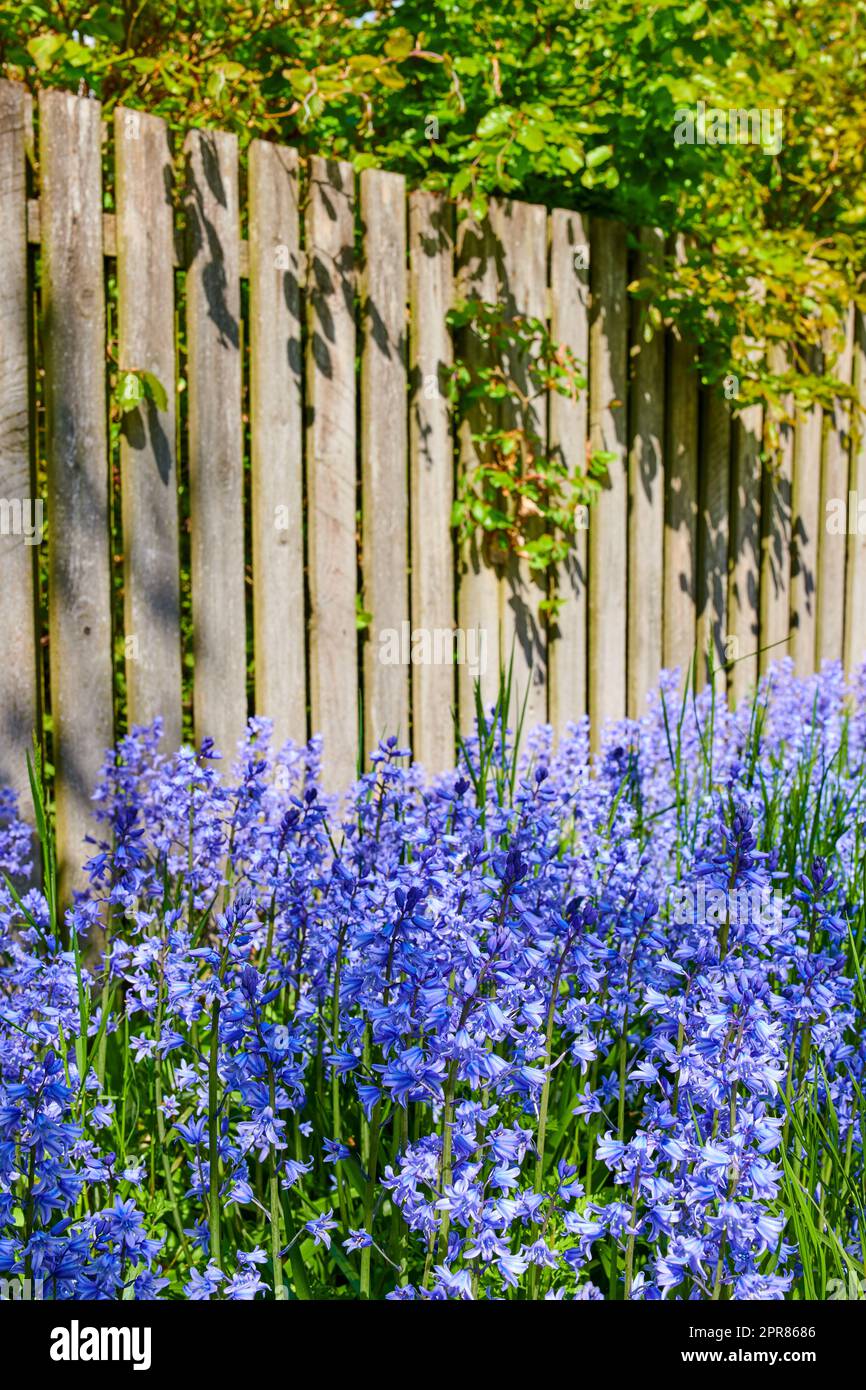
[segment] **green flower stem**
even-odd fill
[[[300,1237],[304,1228],[300,1226],[296,1234],[289,1243],[288,1254],[292,1269],[292,1274],[296,1298],[301,1301],[309,1301],[311,1297],[306,1268],[302,1255],[300,1245]],[[288,1192],[282,1192],[281,1201],[284,1225],[286,1232],[290,1231],[292,1224],[292,1216]]]
[[[376,1176],[381,1120],[382,1102],[381,1097],[376,1101],[371,1118],[369,1132],[369,1151],[368,1170],[364,1198],[364,1230],[371,1235],[376,1192]],[[370,1298],[372,1246],[365,1246],[361,1252],[360,1281],[360,1297],[365,1300]]]
[[[635,1226],[639,1194],[640,1174],[641,1170],[639,1163],[635,1178],[630,1218],[630,1228],[626,1254],[624,1296],[626,1301],[630,1299],[633,1279],[635,1244]]]
[[[556,1005],[565,961],[577,931],[570,934],[565,943],[557,968],[552,987],[550,1000],[547,1013],[545,1043],[545,1075],[541,1094],[536,1142],[537,1153],[535,1171],[534,1189],[537,1194],[542,1191],[544,1160],[552,1069],[552,1045]],[[533,1265],[530,1270],[528,1284],[528,1296],[531,1301],[535,1298],[537,1268]]]
[[[331,1041],[332,1051],[336,1052],[339,1046],[339,1019],[342,951],[347,925],[344,921],[339,932],[336,951],[332,997]],[[331,1081],[332,1125],[332,1136],[335,1143],[340,1143],[342,1135],[340,1096],[340,1080],[337,1067],[333,1065]],[[339,1162],[335,1166],[337,1203],[341,1224],[345,1227],[347,1218],[347,1204],[344,1180]]]
[[[163,1095],[162,1076],[163,1060],[159,1051],[161,1039],[164,1004],[164,985],[165,947],[163,942],[163,952],[160,959],[158,987],[158,1000],[155,1023],[155,1042],[154,1109],[162,1168],[176,1231],[185,1256],[189,1258],[189,1249],[180,1213],[167,1146],[167,1134],[163,1109]],[[125,1071],[128,1064],[128,1043],[125,1055]],[[156,1166],[152,1163],[152,1190]],[[127,1040],[128,1036],[128,1023],[127,1019]]]
[[[217,1266],[221,1268],[221,1228],[218,1119],[218,1069],[220,1002],[217,998],[212,1006],[209,1075],[208,1121],[209,1125],[209,1221],[211,1256]]]

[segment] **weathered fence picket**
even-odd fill
[[[793,430],[787,422],[778,427],[778,439],[771,448],[771,441],[767,440],[768,461],[764,463],[761,502],[762,544],[760,586],[760,669],[763,673],[786,650],[790,623],[791,579],[792,478],[794,443]],[[780,372],[787,368],[786,353],[777,354],[776,369]],[[793,411],[794,403],[789,397],[785,403],[789,416]]]
[[[395,734],[434,773],[454,760],[453,705],[464,731],[472,727],[476,678],[489,705],[513,653],[516,709],[527,695],[527,723],[565,724],[590,713],[596,745],[605,719],[640,714],[662,664],[688,666],[697,648],[696,680],[738,700],[786,650],[803,674],[827,656],[854,666],[866,655],[866,546],[856,508],[866,489],[866,432],[848,410],[800,412],[771,437],[760,407],[742,409],[698,383],[690,344],[667,332],[645,333],[645,303],[628,293],[629,274],[644,279],[681,246],[654,230],[632,230],[572,211],[497,200],[481,221],[434,192],[408,192],[400,175],[365,169],[356,195],[352,166],[255,140],[243,156],[233,135],[194,129],[185,139],[186,184],[174,191],[174,161],[164,123],[143,111],[114,112],[114,203],[102,204],[103,126],[98,102],[54,91],[39,96],[37,187],[27,188],[30,97],[17,84],[0,83],[0,627],[0,780],[26,794],[24,758],[32,729],[43,733],[56,766],[58,827],[67,891],[75,886],[98,768],[113,738],[116,678],[126,669],[125,725],[164,717],[166,748],[181,738],[181,489],[188,479],[194,733],[213,737],[229,763],[250,711],[273,718],[277,742],[323,734],[325,786],[344,789],[380,738]],[[571,554],[549,581],[482,534],[457,547],[450,517],[459,470],[475,466],[485,430],[522,427],[577,473],[593,448],[613,455],[599,500],[580,515]],[[456,425],[447,388],[454,360],[483,367],[488,350],[470,327],[452,338],[447,311],[467,296],[540,320],[587,365],[587,388],[576,401],[553,394],[518,408],[491,398]],[[117,459],[107,432],[109,374],[146,372],[162,386],[122,418]],[[118,462],[123,538],[123,611],[111,608],[110,468]],[[853,315],[839,370],[866,396],[866,329]],[[47,643],[40,627],[37,505],[44,502],[49,584]],[[117,339],[107,371],[105,268],[116,257]],[[528,363],[517,356],[504,368],[525,386]],[[827,526],[830,505],[845,508],[845,525]],[[50,724],[39,706],[46,672]],[[44,462],[47,496],[36,494]],[[539,606],[555,590],[555,612]]]
[[[256,711],[273,719],[275,745],[280,746],[289,738],[302,743],[307,735],[303,512],[303,391],[300,221],[298,160],[295,150],[256,140],[249,151],[249,293],[251,502],[253,579],[253,634]]]
[[[546,581],[531,570],[527,559],[512,553],[505,564],[500,593],[501,645],[504,659],[511,664],[514,684],[510,716],[513,722],[522,714],[527,728],[547,721],[547,636],[545,612],[538,606],[546,597]],[[498,296],[510,315],[544,320],[546,316],[547,276],[547,215],[545,207],[522,202],[499,200],[490,209],[494,235],[499,246],[500,280]],[[525,408],[510,411],[503,427],[523,430],[543,445],[547,438],[547,400],[536,396]],[[528,392],[527,362],[520,360],[510,363],[509,373],[525,396]],[[531,518],[525,525],[529,536],[539,528]]]
[[[703,391],[700,398],[701,455],[700,459],[697,552],[697,600],[696,675],[698,687],[702,688],[712,679],[717,695],[724,696],[727,688],[727,663],[728,567],[730,509],[731,419],[726,403],[717,392]]]
[[[124,416],[120,450],[124,573],[125,662],[129,724],[144,725],[161,715],[167,745],[178,746],[181,735],[181,660],[177,459],[176,454],[173,158],[164,121],[145,113],[117,108],[114,120],[115,145],[119,364],[122,370],[151,373],[165,391],[166,407],[149,398]]]
[[[860,524],[859,501],[866,498],[866,432],[862,418],[855,422],[852,434],[849,488],[855,499],[854,518],[849,519],[846,598],[845,603],[845,641],[844,658],[846,669],[853,670],[863,659],[866,648],[866,515],[862,530]],[[866,321],[859,310],[856,316],[853,346],[853,382],[858,402],[866,400]]]
[[[499,666],[502,655],[500,639],[500,579],[498,570],[489,557],[489,537],[477,532],[471,542],[462,544],[459,560],[458,597],[458,624],[465,641],[478,639],[485,652],[485,661],[480,665],[477,678],[484,706],[495,700],[499,679]],[[458,298],[496,302],[499,294],[495,236],[489,220],[481,224],[467,216],[457,225],[457,278],[456,291]],[[459,425],[459,468],[471,471],[477,464],[479,450],[472,436],[495,427],[498,417],[497,403],[490,401],[482,408],[478,405]],[[471,728],[475,709],[473,673],[465,663],[458,666],[458,717],[461,730]],[[472,329],[464,329],[459,335],[456,351],[473,371],[488,363],[488,352]]]
[[[362,340],[361,379],[362,563],[364,605],[373,617],[364,652],[364,739],[367,752],[375,751],[378,741],[394,734],[405,744],[409,737],[409,670],[403,659],[402,626],[410,620],[408,563],[409,559],[407,369],[406,190],[402,176],[370,169],[361,175],[361,216],[364,239],[364,256],[361,303]]]
[[[306,242],[308,272],[306,377],[308,412],[307,438],[308,558],[310,615],[309,651],[311,728],[324,736],[323,776],[328,789],[346,788],[356,773],[359,733],[357,624],[355,301],[354,212],[354,176],[350,164],[317,158],[311,160]]]
[[[32,436],[30,334],[31,297],[28,275],[26,157],[29,94],[19,85],[2,81],[0,85],[0,254],[4,266],[0,282],[0,493],[0,645],[5,657],[0,663],[0,785],[14,787],[26,805],[29,799],[25,755],[39,718],[36,636],[35,543],[40,521],[32,472]],[[25,534],[25,516],[31,530]]]
[[[699,489],[698,466],[698,434],[699,398],[692,343],[672,335],[669,345],[668,377],[670,388],[667,414],[668,428],[665,455],[664,613],[663,664],[667,667],[679,667],[685,676],[693,654],[696,619],[697,522]]]
[[[596,743],[605,720],[622,718],[626,714],[627,618],[628,559],[627,554],[628,500],[626,411],[628,330],[627,279],[627,238],[624,226],[594,218],[591,227],[591,254],[590,375],[589,392],[590,436],[593,449],[611,454],[606,483],[592,511],[589,529],[589,619],[588,708]]]
[[[556,570],[556,589],[560,604],[549,626],[550,639],[548,653],[549,719],[558,732],[587,713],[588,552],[587,535],[588,509],[582,508],[571,554]],[[551,214],[550,289],[552,339],[570,349],[580,363],[589,364],[589,223],[578,213],[556,208]],[[585,469],[588,438],[588,397],[584,390],[576,400],[554,392],[549,402],[549,443],[552,456],[559,459],[573,475]]]
[[[191,565],[194,663],[194,723],[197,738],[212,737],[228,765],[246,723],[246,627],[244,565],[243,445],[241,411],[241,321],[239,247],[238,154],[236,137],[228,133],[196,130],[188,134],[184,201],[187,247],[186,291]]]
[[[640,602],[628,602],[628,714],[640,714],[662,664],[666,534],[665,529],[665,335],[654,333],[648,338],[642,333],[647,304],[636,300],[632,304],[631,336],[633,344],[629,405],[628,592],[633,597],[640,595]],[[649,275],[662,264],[665,240],[658,229],[644,229],[640,234],[635,272],[638,279]]]
[[[455,617],[454,559],[450,517],[454,492],[454,455],[448,394],[448,378],[454,355],[446,317],[453,304],[453,210],[443,196],[418,190],[409,196],[410,378],[410,481],[412,629],[433,645],[432,660],[412,662],[412,716],[413,747],[417,758],[428,770],[443,769],[454,759],[453,711],[456,695],[453,663],[445,656],[452,653],[451,640]]]
[[[97,102],[56,90],[39,93],[40,222],[42,245],[42,336],[45,371],[47,508],[50,529],[49,614],[50,691],[53,727],[58,855],[62,889],[67,896],[81,881],[82,841],[92,830],[90,799],[106,751],[113,739],[112,631],[109,559],[108,483],[105,384],[105,316],[102,232],[101,110]]]
[[[758,676],[759,660],[761,493],[761,457],[763,414],[761,406],[751,405],[742,411],[733,422],[733,432],[729,546],[728,633],[733,640],[729,654],[732,661],[728,683],[733,699],[738,702],[752,689]]]
[[[844,602],[847,549],[847,535],[839,533],[826,524],[833,507],[844,503],[847,516],[851,415],[843,401],[837,401],[833,410],[824,417],[823,457],[821,461],[821,516],[825,521],[821,529],[818,554],[817,603],[817,661],[837,659],[842,655],[844,636]],[[841,381],[850,383],[853,363],[854,315],[852,308],[846,328],[845,345],[832,366],[832,372]]]
[[[816,582],[818,568],[819,536],[822,521],[820,468],[815,466],[821,457],[823,425],[823,411],[817,406],[807,411],[797,410],[795,422],[792,470],[792,505],[790,651],[798,675],[806,675],[815,668],[816,658],[817,607]]]

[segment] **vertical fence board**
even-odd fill
[[[249,156],[249,263],[251,495],[253,579],[253,616],[256,712],[272,719],[276,747],[290,739],[302,744],[307,736],[303,521],[303,423],[298,160],[296,151],[258,140],[251,144]]]
[[[825,422],[821,476],[822,482],[818,558],[816,660],[818,667],[824,660],[842,660],[844,645],[844,608],[847,530],[828,525],[831,515],[839,506],[846,517],[849,488],[850,412],[845,403],[837,400]],[[853,358],[854,312],[852,306],[846,328],[845,346],[831,367],[831,374],[845,383],[850,383]]]
[[[39,93],[43,318],[50,543],[49,630],[58,852],[63,896],[83,884],[84,837],[93,830],[89,801],[106,751],[113,741],[112,663],[105,372],[105,316],[103,270],[100,104],[92,100],[45,89]]]
[[[364,649],[364,724],[366,753],[374,751],[379,740],[393,734],[404,744],[409,736],[409,669],[403,662],[401,635],[410,615],[408,586],[407,397],[407,342],[406,197],[405,180],[397,174],[369,169],[361,175],[361,213],[364,232],[364,256],[362,300],[361,424],[363,577],[365,607],[373,616]],[[389,644],[394,644],[390,656],[399,655],[399,660],[386,660]]]
[[[760,640],[760,523],[762,426],[763,412],[760,406],[752,405],[740,412],[733,421],[733,441],[730,532],[729,635],[734,638],[733,663],[729,671],[729,690],[735,704],[746,698],[756,683],[759,669],[758,652]]]
[[[307,422],[308,565],[311,615],[309,639],[311,728],[324,736],[323,777],[327,791],[344,790],[357,771],[359,727],[358,713],[356,601],[357,588],[354,261],[354,178],[351,165],[316,157],[312,161],[306,242],[308,275],[307,390]]]
[[[731,429],[731,415],[726,401],[716,390],[701,391],[701,426],[700,431],[697,618],[696,651],[698,688],[703,688],[713,675],[717,694],[723,697],[727,689],[726,652],[727,622]]]
[[[664,667],[678,668],[684,681],[695,650],[697,636],[696,569],[698,493],[698,380],[693,366],[694,354],[692,342],[670,335],[668,362],[667,442],[665,459],[664,613]]]
[[[550,625],[548,653],[549,719],[560,735],[569,721],[576,721],[587,713],[587,527],[578,527],[574,547],[567,561],[558,567],[556,578],[558,597],[563,601]],[[558,209],[551,213],[550,283],[551,287],[551,334],[554,340],[570,348],[588,375],[589,339],[589,226],[579,213]],[[549,444],[552,457],[559,460],[572,475],[585,472],[588,437],[588,397],[584,391],[576,402],[552,392],[549,402]]]
[[[817,612],[816,589],[818,562],[819,534],[821,522],[821,475],[820,468],[823,427],[823,411],[817,406],[807,411],[798,410],[796,414],[793,445],[791,587],[789,648],[797,676],[806,676],[815,669]],[[820,370],[817,360],[813,364],[814,370]]]
[[[411,389],[410,430],[411,596],[413,629],[429,634],[430,641],[441,640],[451,653],[454,622],[454,564],[450,522],[454,488],[454,453],[446,379],[454,357],[446,317],[453,300],[453,213],[444,196],[417,190],[409,198],[410,374]],[[454,671],[450,662],[432,660],[412,664],[412,718],[414,755],[430,774],[452,766],[455,742],[452,714],[455,696]]]
[[[538,607],[547,595],[546,579],[533,574],[526,559],[512,554],[508,560],[500,593],[502,645],[505,662],[513,660],[514,690],[510,715],[512,723],[525,707],[525,728],[547,722],[547,635],[543,613]],[[490,208],[495,237],[501,248],[501,276],[500,297],[510,315],[531,317],[542,321],[546,319],[547,281],[547,215],[544,206],[499,199]],[[525,410],[516,411],[506,427],[521,428],[544,449],[547,441],[547,401],[540,398]],[[512,361],[508,373],[525,394],[528,383],[527,362]],[[527,526],[527,536],[534,534],[532,521]]]
[[[628,714],[633,717],[642,715],[648,692],[655,687],[662,662],[663,639],[664,531],[665,335],[657,330],[647,342],[641,331],[645,319],[646,303],[636,299],[631,308],[633,355],[631,361],[629,424],[630,445],[629,461],[628,544],[629,555],[628,594],[640,597],[640,602],[628,602]],[[644,278],[661,265],[664,255],[664,238],[657,229],[645,228],[639,232],[639,248],[636,263],[636,279]]]
[[[776,444],[767,437],[767,459],[764,465],[761,508],[762,545],[760,595],[760,668],[762,672],[787,654],[790,619],[791,581],[790,573],[792,485],[794,434],[791,424],[784,420],[778,423]],[[776,352],[775,370],[781,374],[788,366],[783,352]],[[784,407],[789,416],[793,410],[793,400],[787,399]]]
[[[589,529],[589,642],[588,701],[595,747],[605,720],[624,717],[626,709],[627,611],[627,521],[626,396],[628,309],[626,301],[627,265],[627,239],[622,225],[596,219],[591,228],[590,425],[592,449],[612,452],[616,459],[608,465],[608,479],[591,511]]]
[[[22,85],[0,80],[0,258],[4,270],[0,282],[0,580],[0,647],[5,655],[0,667],[0,787],[11,786],[19,793],[21,812],[33,819],[26,767],[26,755],[33,733],[39,731],[36,630],[35,547],[39,540],[37,500],[31,473],[29,298],[26,205],[27,95]]]
[[[191,540],[191,577],[194,629],[194,721],[197,738],[212,737],[222,753],[226,771],[230,768],[246,723],[246,617],[245,613],[238,180],[237,138],[231,133],[195,130],[187,136],[187,184],[185,194],[187,237],[187,310]]]
[[[496,699],[501,655],[500,634],[499,575],[482,537],[477,535],[471,542],[462,546],[459,560],[458,619],[465,641],[477,640],[486,658],[477,674],[485,707]],[[457,246],[457,292],[460,299],[477,298],[493,304],[497,301],[499,293],[496,247],[489,221],[479,222],[467,217],[458,223]],[[459,426],[459,466],[463,473],[477,465],[477,451],[471,435],[492,426],[498,416],[495,404],[478,406]],[[471,732],[475,715],[473,673],[465,664],[458,668],[458,716],[461,733]],[[484,363],[486,350],[471,331],[462,331],[457,350],[472,371]]]
[[[124,416],[121,443],[121,476],[124,549],[124,613],[128,713],[129,725],[150,723],[158,715],[163,717],[165,746],[174,750],[181,742],[181,664],[175,394],[173,162],[165,122],[146,113],[116,109],[114,118],[116,175],[119,364],[123,370],[152,372],[165,390],[168,405],[161,411],[151,399]]]
[[[847,584],[847,596],[845,608],[845,669],[851,674],[866,658],[866,526],[860,530],[860,507],[866,498],[866,415],[863,410],[866,403],[866,322],[862,313],[858,310],[855,323],[853,378],[858,404],[857,419],[853,422],[851,459],[849,485],[853,493],[854,515],[850,522],[854,528],[848,539]]]

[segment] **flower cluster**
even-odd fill
[[[432,780],[389,738],[342,800],[321,791],[319,741],[272,751],[268,721],[252,719],[231,776],[211,744],[160,754],[160,726],[131,732],[108,759],[94,800],[102,837],[90,848],[88,890],[62,912],[53,889],[50,835],[39,849],[45,885],[34,888],[33,842],[9,792],[0,796],[0,1275],[38,1278],[54,1298],[497,1298],[766,1299],[824,1294],[815,1282],[864,1273],[864,870],[866,866],[866,680],[848,688],[837,665],[803,681],[783,662],[764,679],[752,704],[731,712],[708,690],[682,701],[677,673],[666,673],[643,718],[608,726],[592,756],[586,720],[558,740],[543,726],[515,750],[502,720],[464,740],[457,768]],[[744,894],[772,907],[757,914],[736,910]]]

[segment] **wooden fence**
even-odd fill
[[[234,135],[195,128],[176,152],[160,118],[118,109],[109,127],[96,101],[57,91],[40,92],[36,111],[21,85],[0,84],[0,782],[23,787],[25,747],[50,713],[61,856],[68,867],[79,859],[91,788],[115,732],[119,681],[130,725],[162,715],[169,745],[182,737],[182,660],[193,665],[193,729],[231,753],[250,712],[271,715],[279,738],[324,734],[326,784],[340,788],[381,735],[397,733],[431,771],[454,758],[452,707],[470,721],[473,671],[441,660],[383,662],[380,635],[459,630],[485,634],[484,695],[494,696],[500,659],[513,656],[530,723],[638,713],[662,666],[687,665],[694,650],[737,661],[717,678],[739,698],[769,660],[789,649],[803,673],[830,656],[856,662],[866,653],[866,538],[822,524],[832,499],[866,495],[866,455],[841,410],[828,419],[813,411],[786,432],[773,468],[763,465],[761,409],[732,414],[724,399],[699,389],[688,344],[668,334],[644,342],[627,284],[666,252],[662,237],[556,209],[499,200],[483,224],[460,218],[441,195],[407,191],[403,177],[315,157],[303,166],[292,150],[256,140],[242,163]],[[549,321],[553,335],[589,363],[589,391],[578,403],[553,395],[536,423],[571,467],[582,466],[588,443],[616,454],[607,485],[558,580],[565,602],[551,625],[539,615],[540,587],[522,560],[495,568],[474,549],[457,556],[450,521],[456,463],[472,460],[470,429],[455,432],[442,382],[454,355],[445,317],[456,293],[481,297]],[[167,394],[126,415],[115,461],[107,400],[107,349],[121,369],[153,372]],[[853,318],[842,370],[864,383],[866,337]],[[191,578],[192,649],[182,642],[182,552]],[[35,511],[43,503],[49,591],[41,595]],[[119,488],[123,559],[110,555],[111,509]],[[122,565],[122,618],[118,618],[113,564]],[[364,634],[356,626],[358,598],[373,620]]]

